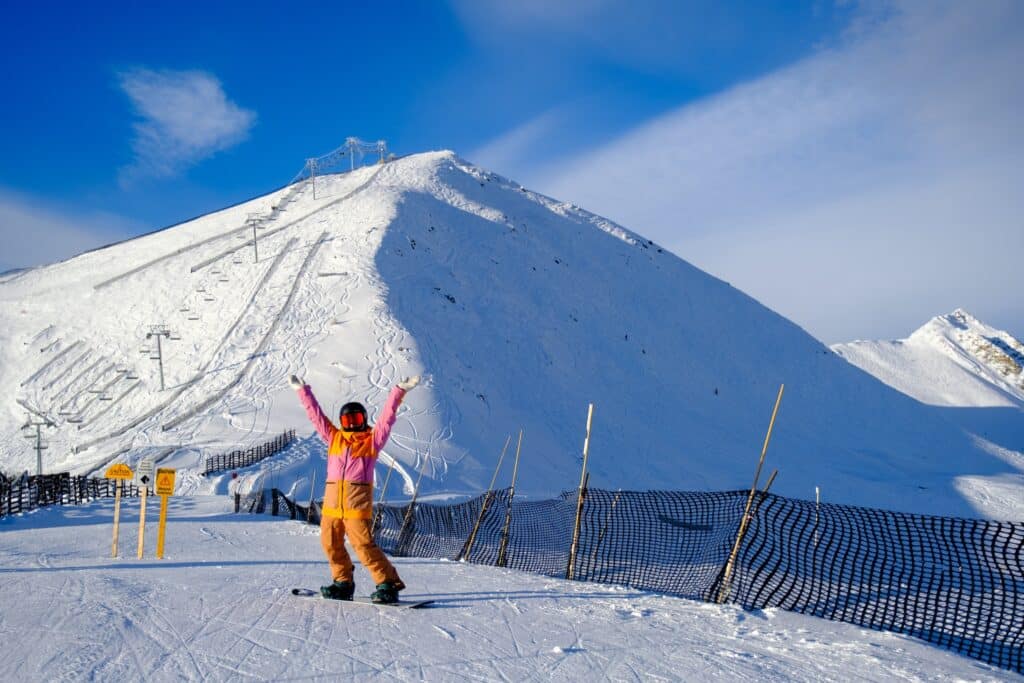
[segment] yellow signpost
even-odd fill
[[[159,559],[163,559],[168,498],[174,491],[176,469],[158,468],[156,472],[156,484],[155,488],[156,494],[160,495],[161,499],[156,556]]]
[[[117,558],[120,508],[120,501],[123,481],[132,479],[134,474],[129,466],[121,463],[110,466],[105,473],[106,478],[115,480],[115,501],[113,531],[112,550],[112,557]]]

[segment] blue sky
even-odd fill
[[[348,136],[387,140],[396,153],[446,148],[532,187],[597,211],[663,243],[684,258],[743,289],[826,341],[903,336],[929,317],[963,307],[990,323],[1024,334],[1021,274],[1006,253],[1024,245],[1019,219],[1022,139],[1019,119],[1022,10],[1014,2],[988,2],[969,12],[962,3],[676,2],[451,0],[447,2],[353,3],[153,3],[137,4],[23,3],[9,8],[0,35],[5,107],[0,108],[0,234],[5,244],[0,269],[36,265],[228,205],[279,186],[298,172],[304,158],[328,152]]]

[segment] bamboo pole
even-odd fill
[[[820,506],[820,489],[817,485],[815,488],[816,498],[815,518],[814,529],[814,544],[816,548],[818,545],[818,529]]]
[[[772,484],[774,481],[778,473],[778,469],[775,469],[767,481],[763,489],[760,491],[760,495],[752,508],[750,516],[752,520],[757,514],[761,505],[766,497]]]
[[[583,453],[583,459],[573,535],[566,571],[566,579],[572,580],[575,569],[575,560],[578,547],[583,501],[588,480],[587,468],[589,453],[589,444],[591,432],[594,405],[590,403],[588,409],[586,432]]]
[[[507,565],[507,552],[512,516],[512,507],[514,496],[523,435],[523,431],[521,428],[519,434],[513,471],[513,475],[507,503],[507,508],[505,520],[500,541],[496,566],[503,567]]]
[[[490,483],[481,505],[481,509],[475,523],[460,552],[455,561],[460,561],[464,559],[469,560],[471,550],[478,532],[480,526],[493,498],[493,489],[504,458],[511,441],[511,433],[506,440]]]
[[[115,480],[115,498],[114,513],[113,528],[112,551],[112,557],[116,559],[118,548],[118,540],[120,516],[120,506],[122,486],[121,479]]]
[[[146,515],[148,486],[144,483],[141,489],[140,516],[138,536],[137,559],[143,559],[144,553],[144,541],[146,522]]]
[[[774,424],[781,401],[785,384],[781,384],[768,428],[757,468],[755,473],[755,477],[749,493],[738,533],[723,573],[723,577],[716,603],[722,604],[729,597],[731,578],[737,556],[751,516],[751,509],[759,478],[765,459]],[[770,483],[775,478],[773,473]]]

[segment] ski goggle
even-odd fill
[[[366,418],[364,414],[359,412],[354,412],[352,413],[344,414],[340,416],[340,421],[343,429],[350,429],[363,427],[366,423]]]

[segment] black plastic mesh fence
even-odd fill
[[[288,430],[271,440],[260,445],[241,450],[237,450],[208,457],[205,462],[204,475],[226,471],[250,466],[262,460],[281,452],[295,440],[295,430]]]
[[[1024,674],[1024,524],[916,515],[849,506],[825,505],[768,495],[755,516],[742,549],[740,571],[733,583],[733,599],[748,608],[771,606],[881,630],[904,633],[1002,667]]]
[[[7,515],[24,513],[44,506],[77,504],[100,498],[113,497],[115,493],[115,481],[111,479],[80,476],[70,476],[67,472],[55,474],[34,476],[0,481],[0,517]],[[122,496],[130,497],[139,496],[139,490],[134,484],[127,482],[123,485]]]
[[[759,495],[727,591],[729,599],[747,608],[775,607],[871,628],[907,634],[1003,668],[1024,673],[1024,524],[925,516]],[[590,489],[584,501],[573,577],[715,602],[722,589],[723,573],[743,515],[747,492],[618,492]],[[553,501],[513,501],[507,533],[509,491],[495,491],[467,556],[465,548],[486,496],[451,505],[426,504],[378,506],[375,516],[376,540],[386,552],[400,556],[456,558],[556,576],[566,576],[576,510],[576,492],[566,492]],[[247,498],[244,508],[262,513],[269,497],[274,515],[285,509],[291,518],[319,522],[317,509],[294,504],[277,490]]]

